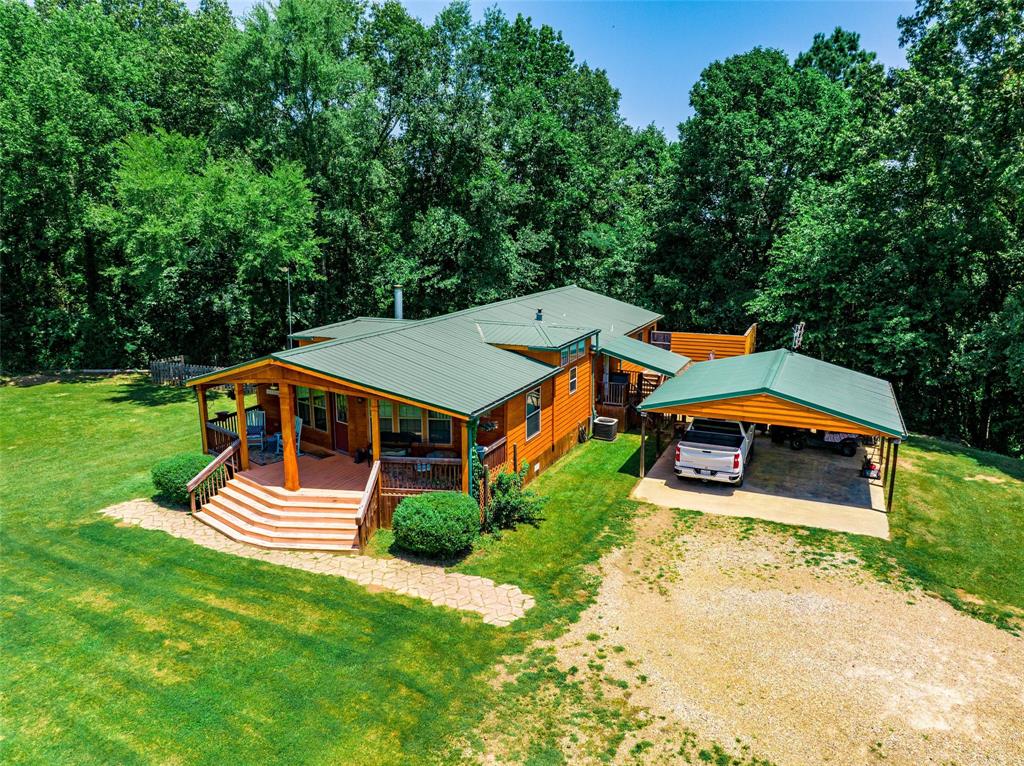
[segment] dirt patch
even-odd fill
[[[969,481],[974,482],[978,481],[996,484],[1003,484],[1007,482],[1006,478],[991,475],[979,474],[968,477],[964,477],[963,481]]]
[[[863,572],[855,556],[837,551],[813,556],[787,536],[741,520],[660,511],[639,519],[636,542],[605,557],[599,601],[551,648],[558,673],[576,671],[592,702],[619,707],[630,722],[600,744],[605,753],[589,756],[564,738],[561,747],[576,762],[695,762],[701,752],[715,759],[714,742],[731,751],[740,763],[811,764],[1018,764],[1024,762],[1024,741],[1019,736],[1019,721],[1024,719],[1024,641],[959,612],[941,600],[884,584]]]

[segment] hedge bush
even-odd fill
[[[187,483],[213,460],[212,456],[196,453],[182,453],[159,461],[152,467],[152,481],[157,490],[158,495],[169,501],[180,504],[186,504],[189,498],[186,488]]]
[[[430,492],[405,498],[396,508],[393,519],[393,528],[396,544],[407,551],[429,557],[449,558],[469,548],[479,531],[479,507],[471,497],[455,492]]]
[[[489,532],[504,529],[513,529],[520,523],[535,523],[539,519],[544,503],[543,499],[531,490],[522,488],[529,468],[525,462],[519,472],[506,471],[496,475],[491,482],[491,495],[486,507],[486,526]]]

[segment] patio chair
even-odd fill
[[[301,442],[301,435],[303,423],[301,417],[295,416],[295,433],[296,455],[301,456],[302,454],[300,446]],[[278,434],[275,453],[275,457],[283,458],[284,452],[284,445],[283,434]]]
[[[265,429],[266,417],[265,412],[261,410],[251,410],[246,412],[246,438],[249,447],[257,446],[261,452],[264,450],[266,438],[266,427]]]

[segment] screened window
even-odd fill
[[[381,432],[391,432],[394,430],[393,419],[393,403],[386,401],[379,401],[379,427]]]
[[[423,431],[422,414],[422,409],[411,405],[399,404],[399,431],[405,433],[413,433],[422,438]]]
[[[570,351],[569,347],[565,347],[561,349],[560,356],[560,363],[563,367],[565,365],[569,362],[570,356]]]
[[[348,423],[348,408],[347,395],[335,394],[335,407],[336,421],[339,423]]]
[[[452,444],[452,421],[451,416],[444,414],[431,411],[428,411],[428,426],[429,442],[433,444]]]
[[[327,400],[326,393],[322,390],[312,389],[305,387],[296,387],[296,413],[301,419],[304,425],[322,431],[326,431],[328,422],[327,413]]]
[[[312,426],[312,415],[309,398],[309,389],[305,387],[295,387],[296,403],[296,413],[301,419],[305,426]]]
[[[577,343],[577,358],[581,358],[585,356],[586,350],[586,340],[582,340]]]
[[[526,394],[526,436],[527,440],[537,435],[541,429],[541,390],[539,387]]]
[[[577,388],[577,367],[573,366],[569,372],[569,393],[572,394],[576,392]]]
[[[318,430],[323,431],[327,431],[328,425],[327,396],[325,391],[316,389],[311,389],[311,403],[313,415],[313,427]]]

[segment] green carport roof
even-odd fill
[[[606,340],[602,339],[600,350],[605,355],[636,364],[649,370],[673,377],[691,361],[688,357],[674,353],[656,346],[625,336],[611,336]]]
[[[783,349],[697,363],[688,368],[685,373],[665,382],[641,403],[637,409],[648,411],[759,394],[766,394],[820,411],[894,436],[905,437],[907,433],[891,384],[887,381]]]

